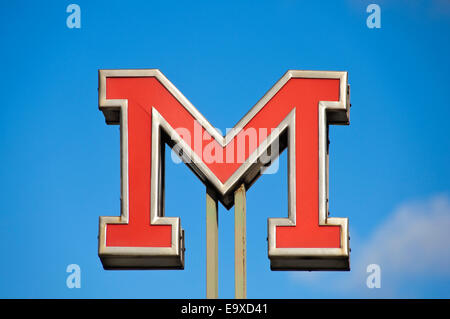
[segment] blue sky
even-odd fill
[[[1,1],[0,6],[0,49],[2,109],[0,120],[0,251],[0,298],[204,298],[205,291],[205,188],[185,166],[166,161],[166,215],[180,217],[186,233],[186,265],[184,271],[104,271],[97,255],[98,217],[120,215],[120,184],[119,131],[117,126],[107,126],[97,104],[97,70],[104,68],[159,68],[213,125],[223,130],[235,124],[288,69],[300,69],[348,71],[351,88],[351,126],[331,126],[330,185],[330,209],[332,216],[349,217],[352,251],[350,272],[299,273],[270,271],[266,244],[267,218],[287,216],[287,175],[286,153],[282,154],[278,174],[264,176],[247,192],[248,298],[435,298],[450,298],[450,178],[449,107],[450,5],[445,1],[377,1],[381,9],[381,29],[369,29],[366,25],[368,1],[179,1],[75,1],[81,7],[81,29],[69,29],[66,25],[66,1]],[[219,298],[234,298],[233,210],[219,209]],[[381,289],[369,289],[366,285],[366,266],[373,263],[381,266]],[[70,263],[81,266],[81,288],[68,289],[66,268]]]

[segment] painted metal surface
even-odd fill
[[[218,204],[217,200],[212,197],[206,191],[206,292],[206,297],[209,299],[213,299],[218,298]]]
[[[235,192],[235,299],[242,299],[246,298],[246,246],[246,193],[245,186],[241,185]]]
[[[178,217],[164,217],[164,160],[161,145],[166,142],[170,147],[177,144],[189,158],[188,165],[222,204],[229,209],[235,204],[234,193],[242,184],[247,190],[261,174],[263,165],[261,157],[279,142],[280,152],[288,148],[289,183],[288,218],[270,218],[268,222],[268,254],[273,270],[292,269],[321,270],[330,269],[349,269],[348,220],[344,218],[328,218],[328,179],[327,148],[328,124],[349,124],[349,96],[346,72],[312,71],[288,71],[237,124],[226,136],[222,136],[158,70],[99,70],[99,105],[108,124],[121,124],[121,150],[122,204],[120,217],[100,217],[99,254],[105,268],[124,268],[129,269],[150,268],[172,268],[179,269],[184,267],[184,234]],[[202,134],[209,134],[213,140],[224,152],[233,145],[235,140],[249,128],[267,128],[271,134],[258,140],[256,147],[246,146],[244,163],[206,163],[201,160],[201,153],[207,145],[201,144],[199,153],[191,142],[178,134],[176,128],[183,127],[194,133],[194,122],[200,123]]]

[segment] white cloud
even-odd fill
[[[425,200],[408,202],[402,205],[391,214],[383,223],[378,226],[366,242],[362,243],[360,238],[356,238],[352,234],[352,244],[358,243],[352,251],[351,260],[352,272],[340,274],[335,272],[319,273],[291,273],[294,279],[312,287],[326,287],[328,291],[352,297],[414,297],[419,290],[418,298],[426,296],[426,290],[421,292],[419,286],[427,286],[427,282],[437,281],[450,284],[450,198],[446,195],[439,195]],[[370,264],[377,264],[381,266],[382,284],[381,289],[367,289],[366,284],[366,267]],[[449,297],[450,286],[446,293],[445,297]],[[425,289],[433,289],[431,284]],[[434,295],[434,291],[428,291]]]
[[[402,206],[392,214],[390,218],[378,228],[365,248],[363,260],[367,262],[372,261],[386,267],[402,276],[423,274],[432,271],[434,275],[443,276],[450,276],[450,199],[446,196],[437,196],[425,201],[413,202]]]

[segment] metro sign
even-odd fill
[[[222,136],[158,69],[143,70],[99,70],[99,107],[105,117],[107,124],[120,124],[121,146],[121,217],[100,217],[99,240],[99,255],[105,269],[184,269],[184,234],[179,217],[166,217],[164,210],[164,142],[173,148],[176,144],[182,152],[185,162],[207,187],[208,191],[228,209],[234,205],[234,192],[243,184],[246,190],[257,180],[265,164],[261,157],[270,153],[273,161],[283,149],[288,149],[288,217],[268,218],[268,254],[272,270],[349,270],[349,239],[347,218],[328,217],[328,124],[349,124],[349,89],[346,72],[310,71],[288,71],[238,123],[226,136]],[[243,144],[245,161],[210,162],[202,160],[202,152],[211,145],[225,156],[248,129],[267,129],[267,136],[259,136],[256,143]],[[210,141],[193,141],[179,134],[177,128],[183,128],[194,135],[194,131],[200,129],[203,136],[210,136]],[[284,212],[273,212],[280,215]]]

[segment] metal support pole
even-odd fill
[[[217,200],[212,197],[206,191],[206,297],[209,299],[213,299],[218,298],[218,204]]]
[[[246,193],[245,186],[241,185],[236,191],[234,195],[235,215],[235,299],[242,299],[246,298]]]

